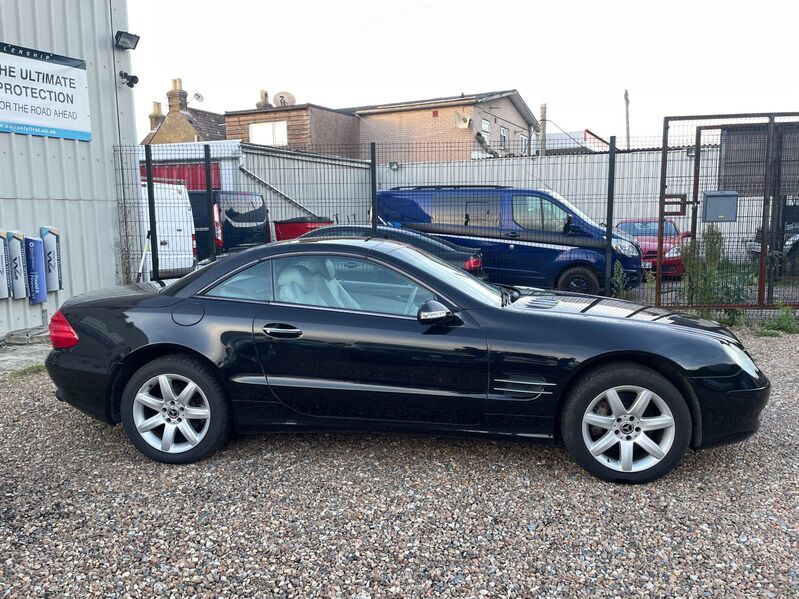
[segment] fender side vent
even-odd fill
[[[533,400],[545,395],[552,395],[556,384],[548,382],[542,377],[525,375],[510,375],[498,377],[494,379],[492,390],[496,393],[502,394],[511,399],[526,400]]]

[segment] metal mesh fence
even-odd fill
[[[649,304],[720,307],[799,302],[799,289],[787,261],[774,258],[777,245],[767,247],[767,275],[758,277],[764,196],[756,197],[757,181],[764,182],[764,141],[756,136],[745,143],[724,129],[699,129],[688,121],[670,131],[665,152],[660,138],[632,139],[632,150],[562,139],[541,149],[536,144],[492,150],[480,142],[367,144],[293,147],[260,146],[236,141],[119,147],[117,153],[122,274],[124,279],[179,276],[199,261],[258,244],[309,235],[400,237],[496,283],[618,295]],[[708,220],[707,204],[731,205],[719,191],[737,191],[735,218]],[[791,214],[791,185],[782,186],[784,214]],[[799,173],[799,156],[783,161],[783,172]],[[799,144],[788,134],[782,146],[793,149]],[[792,231],[786,220],[779,235]],[[769,226],[765,237],[777,239]]]

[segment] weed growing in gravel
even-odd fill
[[[42,364],[36,364],[20,369],[11,372],[10,378],[15,379],[26,377],[26,376],[45,372],[45,366]]]
[[[778,316],[774,319],[765,323],[763,328],[774,331],[778,331],[795,334],[799,332],[799,320],[791,307],[782,305],[779,308]]]
[[[753,331],[754,336],[761,337],[780,337],[781,335],[779,331],[764,328],[760,328]]]

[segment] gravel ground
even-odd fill
[[[120,428],[108,428],[53,400],[51,384],[44,373],[15,378],[0,373],[0,597],[71,596],[349,596],[621,596],[634,593],[651,596],[799,596],[799,384],[796,373],[799,337],[756,338],[741,334],[772,381],[775,389],[758,435],[741,444],[690,453],[681,467],[666,479],[638,487],[605,484],[584,474],[560,448],[505,442],[451,440],[393,435],[263,435],[236,439],[216,457],[195,466],[171,467],[148,461],[127,443]]]

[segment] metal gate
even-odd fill
[[[656,265],[655,298],[657,305],[714,309],[772,307],[778,304],[799,306],[799,113],[750,114],[665,117],[663,128]],[[675,253],[681,254],[685,272],[681,280],[669,280],[667,264],[675,259]],[[673,219],[690,220],[690,231],[684,233],[678,250],[672,237]]]

